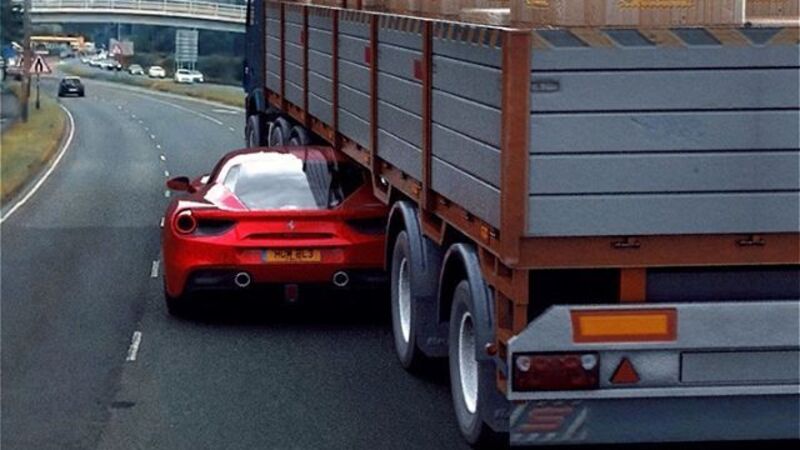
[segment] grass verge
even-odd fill
[[[112,82],[116,82],[145,88],[149,89],[212,101],[238,107],[244,107],[244,94],[240,88],[229,86],[202,84],[178,84],[169,79],[152,79],[145,76],[131,76],[125,73],[111,72],[104,72],[100,70],[73,64],[65,64],[60,67],[61,71],[84,78],[95,79]]]
[[[5,203],[22,189],[28,180],[46,165],[57,152],[65,130],[67,121],[66,115],[54,98],[42,94],[40,103],[42,109],[36,110],[33,99],[30,104],[28,123],[19,121],[9,127],[0,137],[0,202]],[[9,86],[19,98],[22,87],[20,83],[14,83]]]

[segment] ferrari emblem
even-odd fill
[[[293,231],[295,228],[295,223],[294,221],[290,221],[287,223],[287,227],[288,229]]]

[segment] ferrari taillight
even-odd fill
[[[514,355],[513,380],[513,386],[515,391],[549,390],[565,390],[596,389],[599,384],[599,359],[597,353],[568,353],[564,354],[522,354]]]
[[[197,223],[196,219],[192,216],[191,211],[183,211],[176,217],[175,222],[175,228],[178,233],[185,234],[190,234],[194,232],[197,228]]]

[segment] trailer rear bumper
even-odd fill
[[[800,438],[800,303],[796,300],[781,301],[581,306],[553,306],[509,342],[507,369],[510,380],[508,398],[514,405],[510,421],[510,438],[513,445],[795,439]],[[534,365],[532,361],[565,361],[576,356],[587,359],[594,384],[575,389],[547,390],[547,385],[525,384],[520,381],[543,379],[557,365]],[[618,377],[622,367],[629,376]]]
[[[796,439],[800,438],[799,424],[800,420],[800,397],[796,393],[780,395],[655,398],[627,398],[556,401],[552,400],[532,401],[517,405],[512,412],[510,424],[510,440],[512,445],[537,445],[706,441]]]

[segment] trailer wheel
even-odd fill
[[[425,358],[416,341],[417,328],[414,308],[411,275],[412,267],[408,236],[406,231],[402,231],[396,238],[391,260],[391,296],[392,326],[396,353],[401,364],[405,369],[413,371],[421,366]]]
[[[246,140],[246,144],[248,148],[259,147],[263,146],[265,142],[264,137],[264,122],[262,116],[258,114],[249,116],[246,125],[246,130],[245,134]]]
[[[290,137],[288,145],[296,147],[309,145],[311,143],[311,139],[308,133],[304,127],[300,126],[294,126],[291,131]]]
[[[278,117],[274,121],[270,123],[268,135],[268,147],[278,147],[285,146],[288,144],[291,133],[291,127],[288,121],[282,117]]]
[[[462,280],[455,286],[449,325],[449,363],[452,399],[459,427],[466,440],[472,445],[479,447],[492,447],[501,443],[501,435],[493,431],[482,419],[486,413],[484,409],[489,407],[488,397],[490,393],[481,391],[487,384],[483,377],[494,372],[483,367],[486,363],[476,360],[476,354],[479,350],[477,327],[481,326],[475,318],[473,310],[473,297],[468,280]]]

